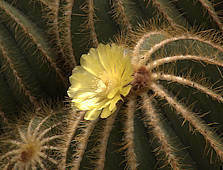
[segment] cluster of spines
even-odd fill
[[[63,140],[64,132],[66,126],[65,121],[66,116],[61,114],[63,113],[62,109],[57,112],[56,110],[53,111],[49,108],[45,108],[32,113],[27,111],[28,116],[23,117],[27,117],[31,116],[31,118],[27,118],[27,122],[23,122],[24,118],[21,119],[21,123],[18,123],[15,128],[13,124],[6,122],[8,128],[1,135],[0,141],[1,145],[1,149],[0,164],[1,169],[36,169],[40,168],[44,170],[51,168],[56,168],[60,163],[61,153],[61,148],[59,147]],[[64,120],[58,122],[58,117]]]

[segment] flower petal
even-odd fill
[[[72,99],[72,102],[79,103],[83,102],[84,100],[87,101],[85,100],[90,99],[95,98],[96,94],[97,93],[85,91],[79,91],[75,94],[75,98]]]
[[[111,116],[111,110],[110,112],[109,107],[105,107],[102,112],[100,116],[102,118],[107,118],[110,114]]]
[[[100,98],[94,97],[92,98],[88,98],[90,99],[83,100],[80,102],[78,102],[73,99],[72,102],[76,103],[74,104],[78,109],[83,110],[89,110],[94,109],[100,100]]]
[[[106,118],[110,116],[111,114],[115,112],[117,108],[116,109],[116,105],[115,108],[111,111],[110,112],[109,107],[104,108],[100,116],[102,118]]]
[[[80,58],[80,63],[83,68],[95,76],[98,77],[105,71],[101,63],[100,62],[98,54],[96,50],[94,49],[90,49],[90,52],[88,54],[82,55],[81,60]]]
[[[78,66],[73,69],[72,76],[71,75],[69,79],[71,84],[71,85],[68,90],[68,96],[72,98],[75,98],[76,94],[76,92],[80,90],[91,91],[95,91],[96,88],[97,90],[97,83],[99,80],[94,76],[82,68],[83,67]]]
[[[124,49],[121,47],[114,44],[110,45],[102,45],[102,44],[98,46],[98,53],[99,59],[102,65],[107,72],[110,73],[114,74],[115,73],[121,71],[120,68],[122,64],[124,58],[123,57],[123,53]]]
[[[85,120],[94,120],[98,118],[101,112],[101,110],[98,110],[95,109],[87,111],[84,117]]]
[[[119,90],[121,88],[119,87],[115,87],[117,88],[113,88],[112,91],[111,89],[107,96],[109,98],[107,99],[112,99],[116,94]]]
[[[121,100],[123,99],[119,96],[121,95],[118,95],[114,97],[111,101],[109,108],[110,111],[114,110],[115,106],[116,108],[116,103],[120,100]]]
[[[127,96],[127,95],[130,91],[132,86],[130,85],[127,86],[123,88],[122,89],[120,92],[123,96]]]
[[[105,118],[111,115],[116,109],[116,103],[123,98],[121,96],[126,96],[129,92],[131,88],[131,85],[129,85],[133,78],[132,76],[133,70],[129,56],[126,52],[129,52],[122,47],[114,44],[108,45],[99,44],[98,49],[90,49],[89,53],[81,56],[80,62],[81,66],[77,66],[73,71],[70,77],[70,81],[71,85],[69,88],[67,93],[76,107],[81,110],[88,110],[85,115],[85,119],[89,120],[93,120],[97,118],[101,112],[101,117]]]

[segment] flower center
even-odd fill
[[[142,92],[148,89],[150,86],[152,80],[151,79],[151,71],[146,68],[146,66],[136,66],[134,73],[134,78],[131,84],[132,84],[133,88],[133,92],[134,91],[138,93]]]
[[[117,87],[119,83],[119,79],[117,75],[111,75],[105,74],[101,76],[101,80],[99,81],[97,86],[98,88],[97,92],[98,91],[99,92],[109,93],[109,91]]]
[[[28,162],[36,156],[36,155],[40,150],[40,145],[36,142],[32,143],[30,143],[24,144],[23,149],[21,150],[23,150],[20,155],[20,161],[26,163],[24,162]]]

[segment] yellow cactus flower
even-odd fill
[[[99,44],[98,49],[90,49],[89,53],[81,56],[80,63],[81,66],[74,67],[70,80],[71,85],[68,90],[68,94],[72,101],[75,107],[76,107],[80,110],[85,110],[87,111],[84,118],[87,120],[94,120],[100,116],[102,118],[106,118],[112,114],[116,109],[116,103],[120,100],[122,100],[122,96],[126,96],[130,91],[131,87],[130,83],[132,80],[133,69],[130,60],[129,56],[124,48],[114,44],[108,45]]]

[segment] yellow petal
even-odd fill
[[[95,76],[98,77],[105,72],[105,71],[99,60],[97,51],[94,49],[90,49],[90,52],[87,54],[81,56],[80,63],[83,68]]]
[[[110,114],[111,116],[111,112],[107,106],[106,108],[104,108],[100,116],[102,118],[107,118]]]
[[[132,86],[130,85],[127,86],[123,88],[122,89],[120,92],[123,96],[127,96],[127,95],[130,91]]]
[[[121,47],[117,46],[113,44],[111,46],[107,44],[107,45],[100,44],[98,47],[98,53],[99,59],[102,65],[107,72],[114,72],[114,70],[118,70],[119,63],[121,63],[122,57],[122,52]]]
[[[116,107],[116,103],[123,98],[120,97],[120,95],[115,96],[113,99],[112,98],[109,108],[110,112],[111,111]]]
[[[96,88],[97,90],[97,83],[99,80],[94,76],[82,68],[83,67],[77,66],[73,71],[72,76],[69,77],[71,85],[68,90],[68,92],[67,92],[69,97],[74,98],[76,96],[76,92],[81,90],[90,91],[95,91]]]
[[[120,87],[116,87],[118,88],[114,88],[110,90],[107,97],[110,99],[112,99],[116,94],[119,90]]]
[[[84,117],[85,120],[94,120],[98,118],[101,112],[101,110],[99,110],[93,109],[95,110],[91,110],[87,111]]]
[[[100,116],[102,118],[106,118],[110,116],[111,114],[115,112],[116,108],[116,106],[111,112],[107,106],[106,108],[104,108]]]
[[[100,102],[100,104],[98,104],[97,109],[100,110],[108,106],[111,102],[111,100],[108,100],[106,97],[106,99]]]
[[[78,91],[74,97],[73,96],[72,102],[79,103],[83,102],[85,100],[95,98],[96,94],[97,93],[92,92],[80,91]]]
[[[91,99],[90,97],[86,99],[79,103],[78,104],[75,100],[75,106],[79,108],[81,110],[87,110],[96,109],[94,108],[98,109],[102,107],[106,104],[107,100],[106,100],[100,96],[93,96]]]
[[[133,68],[130,62],[126,64],[125,69],[122,75],[121,81],[123,84],[124,85],[129,84],[133,79],[133,75],[132,77],[133,73]]]
[[[90,49],[90,53],[81,56],[80,62],[81,66],[77,66],[73,71],[73,75],[69,77],[71,85],[68,90],[68,94],[74,104],[78,109],[83,110],[88,110],[85,115],[85,119],[89,120],[93,120],[97,118],[101,112],[101,117],[105,118],[112,114],[116,109],[116,103],[120,100],[122,100],[121,95],[126,96],[129,92],[131,88],[131,85],[127,85],[132,81],[132,76],[133,70],[129,56],[124,48],[120,46],[114,44],[108,45],[99,44],[98,49]]]

